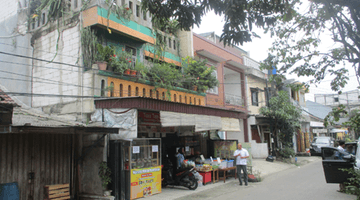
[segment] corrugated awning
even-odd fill
[[[205,131],[210,130],[219,130],[222,128],[221,125],[221,117],[204,115],[189,114],[164,111],[160,111],[161,126],[166,127],[191,126],[195,126],[195,132]]]
[[[239,119],[231,118],[222,117],[221,119],[222,129],[220,130],[225,131],[241,131],[240,128],[240,124]]]

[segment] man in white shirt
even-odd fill
[[[238,144],[238,148],[234,153],[234,157],[236,158],[236,162],[237,174],[240,184],[241,185],[242,185],[241,174],[241,170],[243,171],[244,175],[245,186],[249,185],[248,184],[247,164],[247,159],[249,156],[249,154],[247,150],[242,148],[242,144],[240,143]]]
[[[338,149],[341,151],[344,151],[345,143],[345,141],[344,140],[340,140],[339,143]]]

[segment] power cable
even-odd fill
[[[36,58],[20,55],[16,54],[8,53],[1,51],[0,50],[0,54],[4,54],[6,55],[18,57],[30,59],[44,62],[56,64],[67,65],[73,67],[80,68],[91,69],[84,66],[75,65],[61,62],[53,61],[51,61],[43,59]]]
[[[58,55],[67,56],[65,57],[79,58],[76,56],[74,56],[62,54],[57,53],[57,54]],[[18,47],[26,49],[32,50],[32,48],[21,46],[20,45],[16,45],[15,47]],[[41,50],[37,50],[36,48],[36,51],[43,52],[47,53],[56,54],[56,53],[54,53],[49,51]],[[0,42],[0,44],[6,45],[8,46],[12,46],[14,47],[14,45],[13,44],[9,44]]]

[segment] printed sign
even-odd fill
[[[138,146],[133,146],[133,153],[135,154],[140,153],[140,147]]]
[[[190,151],[190,147],[188,146],[186,146],[185,149],[186,152],[189,152]]]
[[[161,193],[161,167],[159,166],[157,167],[146,168],[138,169],[132,169],[131,172],[131,194],[130,198],[133,199],[149,196],[153,194]]]
[[[152,145],[152,152],[158,152],[158,145]]]

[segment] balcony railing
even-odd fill
[[[225,94],[225,103],[228,104],[240,106],[244,106],[244,98],[241,96],[239,96],[231,94]]]

